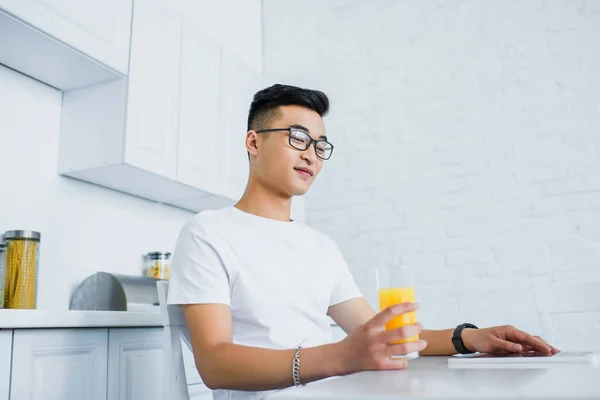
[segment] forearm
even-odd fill
[[[427,342],[427,346],[421,353],[422,355],[429,356],[446,356],[456,354],[456,350],[452,342],[452,336],[455,329],[448,329],[444,330],[423,330],[419,337]]]
[[[293,386],[292,365],[296,350],[275,350],[245,346],[229,343],[223,343],[210,350],[210,354],[198,357],[198,368],[206,385],[213,389],[222,389],[254,391],[277,389]],[[303,348],[300,353],[300,379],[302,384],[332,376],[345,374],[350,371],[345,371],[337,350],[337,344],[330,344],[311,348]]]

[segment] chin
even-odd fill
[[[310,186],[308,185],[306,186],[296,186],[292,191],[292,196],[301,196],[307,193]]]

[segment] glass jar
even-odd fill
[[[6,244],[6,274],[4,288],[4,308],[30,309],[36,309],[38,282],[39,252],[40,247],[41,233],[28,230],[14,230],[8,231],[4,234],[4,240]]]
[[[170,275],[169,266],[170,262],[171,254],[170,252],[151,252],[146,254],[146,276],[158,279],[164,279],[168,280]]]
[[[0,308],[4,308],[4,290],[6,271],[6,245],[0,243]]]

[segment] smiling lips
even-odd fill
[[[311,177],[314,175],[313,171],[307,168],[301,167],[297,167],[299,168],[293,168],[297,171],[302,175],[305,177]]]

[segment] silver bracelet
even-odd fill
[[[294,386],[298,387],[299,386],[303,386],[300,380],[300,359],[299,357],[302,346],[298,346],[293,361],[292,375],[293,375]]]

